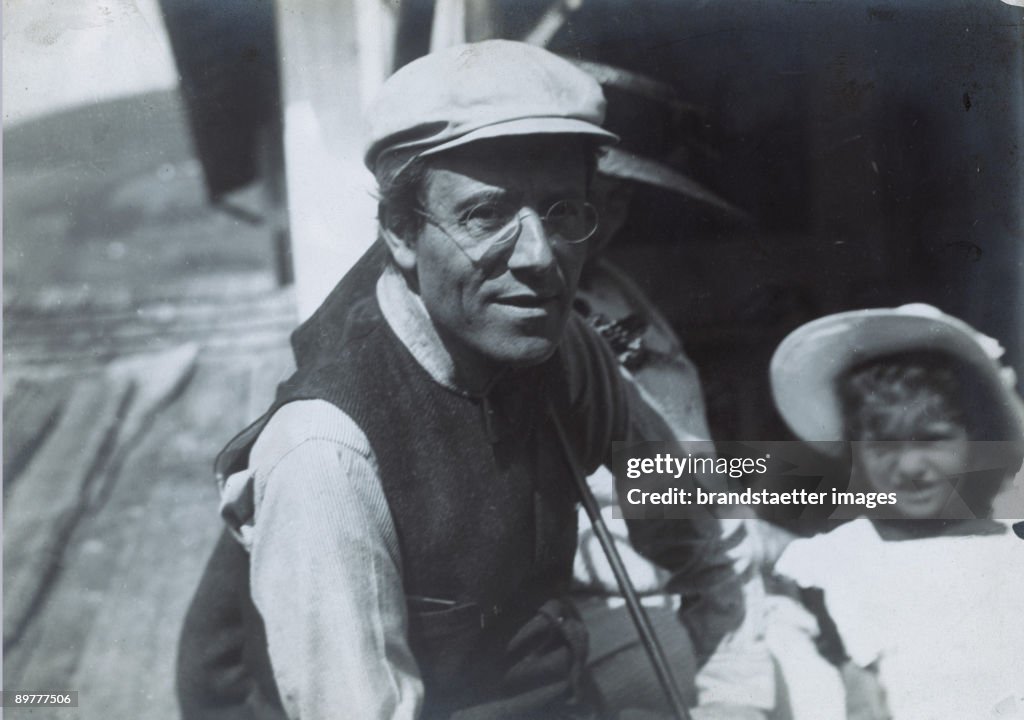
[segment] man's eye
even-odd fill
[[[483,203],[475,206],[466,212],[460,220],[460,224],[464,226],[471,232],[498,230],[510,221],[512,214],[507,207],[498,203]]]
[[[551,205],[547,213],[547,218],[550,220],[559,221],[577,218],[581,213],[579,206],[571,201],[560,201]]]

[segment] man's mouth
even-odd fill
[[[514,307],[529,309],[549,307],[559,299],[559,295],[555,294],[540,294],[522,293],[517,294],[502,296],[496,299],[497,303]]]

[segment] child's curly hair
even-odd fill
[[[867,440],[889,437],[893,427],[909,413],[927,418],[940,417],[962,423],[968,430],[968,435],[974,437],[961,397],[961,389],[953,364],[953,359],[937,353],[913,352],[876,358],[852,368],[839,378],[837,392],[842,413],[846,438],[853,440]]]

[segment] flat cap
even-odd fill
[[[365,156],[366,166],[373,172],[382,157],[393,152],[411,156],[428,155],[478,140],[507,136],[541,134],[581,134],[612,143],[617,136],[599,127],[604,120],[605,102],[599,82],[571,63],[539,47],[507,40],[489,40],[481,42],[451,47],[420,58],[400,69],[385,82],[369,113],[370,143]]]

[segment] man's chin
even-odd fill
[[[491,322],[486,333],[478,337],[476,343],[478,350],[497,366],[517,368],[533,366],[544,362],[554,354],[564,334],[566,312],[542,312],[534,316],[528,314],[492,313],[489,318]]]
[[[540,343],[528,351],[522,353],[515,359],[509,363],[516,367],[529,367],[541,364],[546,361],[553,355],[557,348],[557,343]]]
[[[536,337],[525,337],[503,344],[492,349],[489,359],[498,366],[517,368],[529,367],[541,364],[550,358],[559,346],[557,342],[548,338]]]

